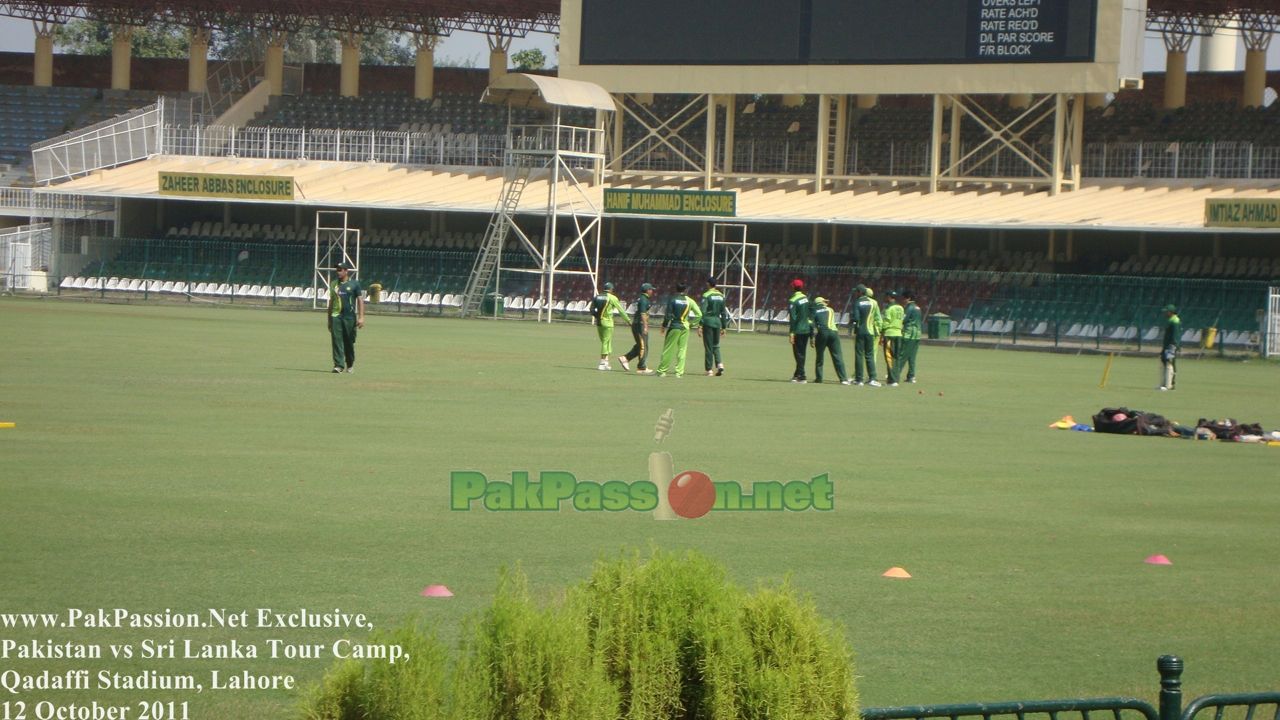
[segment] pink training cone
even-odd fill
[[[1166,556],[1162,554],[1156,554],[1143,559],[1146,564],[1159,565],[1172,565],[1171,560]]]
[[[421,591],[420,595],[424,597],[441,598],[453,597],[454,595],[445,585],[439,584],[434,584],[426,587]]]
[[[890,578],[907,579],[912,577],[904,568],[895,566],[890,568],[882,574],[882,577]]]

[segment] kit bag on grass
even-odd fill
[[[1154,436],[1163,436],[1171,434],[1172,424],[1163,416],[1153,413],[1122,408],[1105,408],[1093,417],[1094,428],[1096,432],[1119,434]]]
[[[1095,432],[1118,434],[1138,434],[1138,423],[1137,416],[1141,413],[1122,407],[1120,408],[1104,408],[1092,418]]]

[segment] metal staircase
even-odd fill
[[[487,229],[464,292],[460,310],[463,318],[478,314],[485,293],[494,277],[514,216],[532,169],[528,161],[519,162],[521,156],[515,155],[518,164],[511,168],[505,178],[502,193]]]

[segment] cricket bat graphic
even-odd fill
[[[649,480],[657,486],[658,504],[653,513],[656,520],[673,520],[678,518],[669,504],[668,495],[668,487],[674,477],[674,466],[672,456],[668,452],[655,451],[649,455]],[[655,427],[654,442],[661,443],[667,436],[673,427],[674,417],[672,409],[667,409],[659,419]]]

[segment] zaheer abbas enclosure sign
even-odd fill
[[[159,172],[158,185],[160,195],[170,195],[259,200],[294,200],[294,181],[292,177],[213,174],[184,172]]]
[[[604,194],[605,212],[611,214],[629,214],[652,215],[727,217],[736,217],[736,192],[721,191],[663,190],[641,189],[605,189]]]

